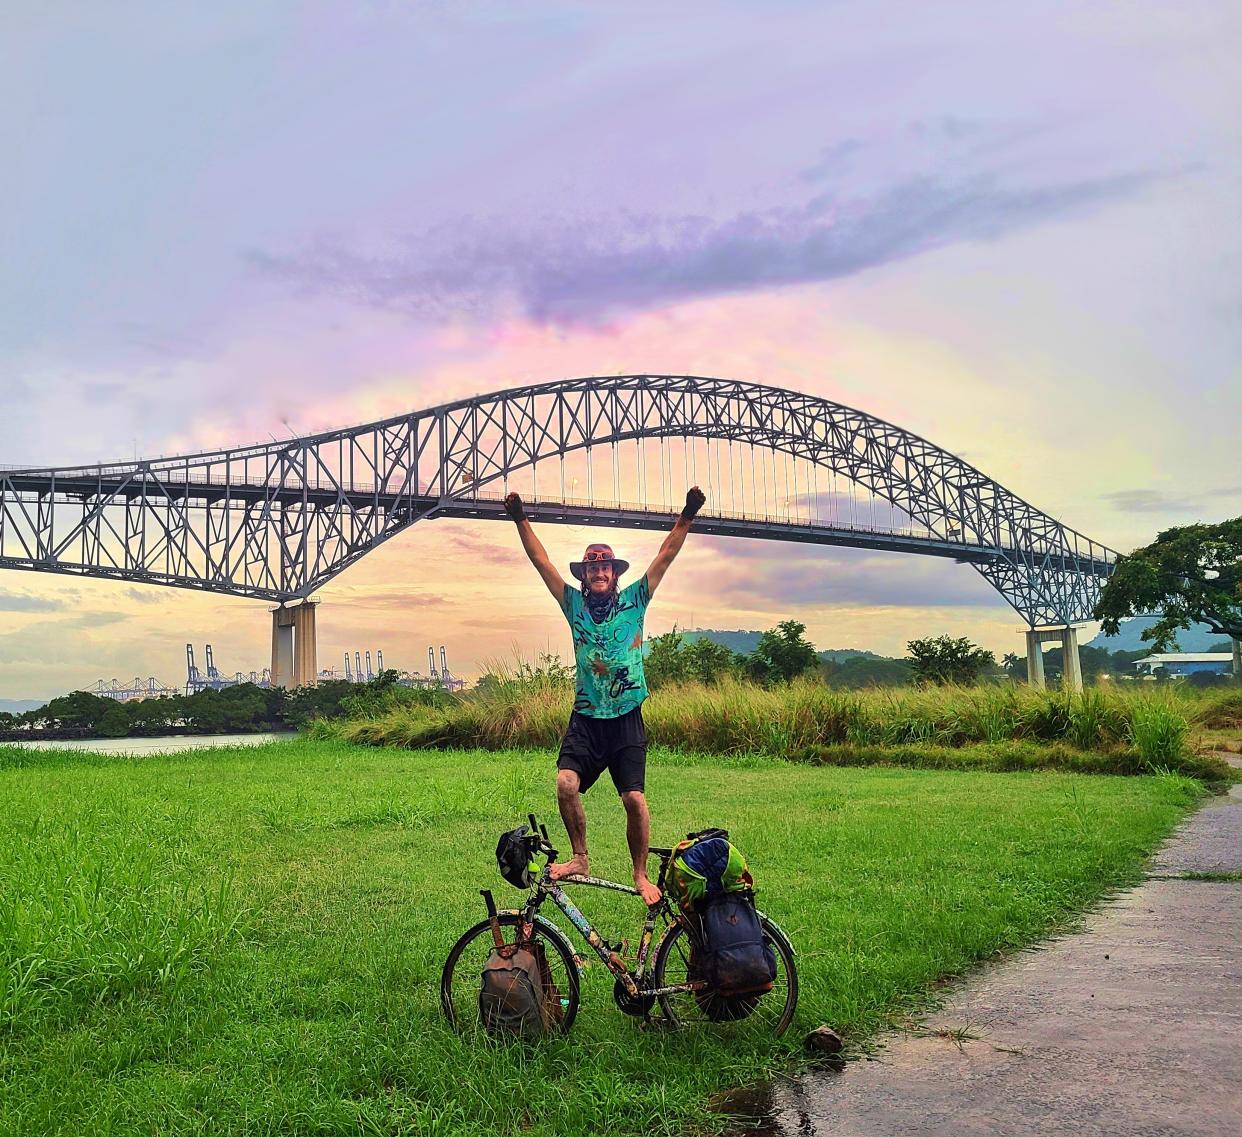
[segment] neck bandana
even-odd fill
[[[618,591],[614,588],[604,595],[600,596],[589,590],[585,595],[586,606],[594,622],[599,623],[608,619],[616,608]]]

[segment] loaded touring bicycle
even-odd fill
[[[720,913],[712,913],[713,899],[683,895],[696,890],[695,870],[682,863],[685,852],[699,842],[728,840],[722,829],[692,835],[675,849],[652,847],[649,854],[659,859],[660,900],[647,908],[632,965],[625,957],[626,943],[609,944],[565,892],[566,887],[600,888],[637,896],[635,888],[601,878],[574,876],[553,882],[548,869],[558,855],[532,813],[526,825],[502,836],[496,857],[507,882],[530,891],[523,908],[497,910],[490,890],[481,890],[488,916],[463,934],[452,948],[441,973],[441,1003],[447,1019],[459,1032],[530,1039],[569,1032],[578,1012],[591,955],[613,976],[612,995],[619,1009],[650,1024],[677,1026],[698,1022],[726,1024],[730,1030],[782,1035],[792,1021],[799,993],[793,946],[784,932],[753,905],[753,892],[735,889],[721,899]],[[541,909],[550,898],[590,950],[587,956],[577,954],[568,936]],[[733,943],[708,941],[713,921]],[[670,883],[682,904],[669,899]],[[546,857],[541,869],[534,858]]]

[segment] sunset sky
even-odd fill
[[[1054,517],[1123,552],[1171,525],[1242,514],[1242,69],[1242,9],[1233,3],[665,4],[267,4],[21,3],[6,6],[0,38],[0,293],[0,464],[49,464],[132,458],[312,433],[523,383],[589,374],[688,373],[748,379],[821,395],[885,418],[956,453]],[[651,606],[647,634],[684,626],[761,629],[794,615],[818,646],[900,653],[914,635],[966,634],[999,653],[1020,649],[1021,620],[979,576],[948,560],[693,537]],[[343,650],[382,648],[389,665],[425,668],[427,644],[446,644],[454,671],[474,676],[490,659],[569,649],[565,624],[506,525],[443,520],[413,527],[319,592],[320,666],[338,665]],[[112,676],[184,681],[184,644],[212,642],[222,671],[259,669],[269,661],[267,605],[175,590],[6,571],[0,574],[0,698],[44,698]],[[540,535],[566,566],[594,534],[548,526]],[[632,531],[613,542],[641,571],[661,537]]]

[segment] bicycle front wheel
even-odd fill
[[[479,997],[484,966],[494,947],[490,921],[483,920],[464,933],[453,946],[446,960],[441,977],[441,1006],[450,1024],[461,1034],[485,1033],[481,1019]],[[533,929],[533,938],[542,946],[554,990],[550,995],[559,1001],[559,1021],[549,1028],[549,1033],[564,1035],[571,1028],[579,1006],[579,977],[571,946],[559,933],[536,922]],[[514,942],[520,918],[516,913],[502,913],[497,917],[506,943]]]
[[[699,1022],[726,1025],[737,1031],[767,1034],[778,1037],[784,1033],[792,1022],[798,999],[798,978],[792,951],[783,936],[774,930],[767,918],[760,916],[760,922],[765,942],[771,946],[777,962],[777,972],[772,989],[763,995],[726,998],[711,992],[682,992],[658,996],[662,1012],[671,1023],[677,1025]],[[696,937],[680,921],[668,930],[659,945],[653,967],[653,985],[657,987],[672,986],[694,981],[699,978],[695,967]]]

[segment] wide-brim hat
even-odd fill
[[[585,582],[585,567],[589,564],[611,563],[618,577],[628,570],[630,566],[629,562],[615,557],[610,546],[602,543],[596,543],[588,546],[581,561],[571,563],[570,568],[572,575],[581,582]]]

